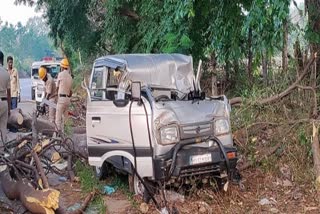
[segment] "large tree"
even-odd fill
[[[282,47],[283,24],[288,17],[290,0],[208,0],[196,1],[192,0],[182,1],[162,0],[164,1],[152,0],[147,1],[137,0],[72,0],[68,1],[62,0],[40,0],[36,3],[45,10],[45,14],[50,28],[50,34],[54,39],[57,45],[64,49],[67,55],[76,58],[79,52],[86,58],[108,53],[127,53],[138,52],[143,53],[176,52],[194,55],[195,60],[214,54],[217,60],[228,68],[232,65],[239,68],[239,62],[249,56],[250,61],[248,70],[252,76],[252,66],[257,65],[261,58],[268,58]],[[27,1],[18,0],[18,2],[29,2]]]
[[[306,35],[307,39],[308,40],[310,45],[310,49],[312,54],[316,53],[318,54],[317,63],[317,72],[319,75],[320,69],[320,56],[319,58],[320,52],[320,12],[319,14],[320,8],[320,1],[318,0],[305,0],[305,5],[307,10],[308,16],[308,23],[306,31]]]

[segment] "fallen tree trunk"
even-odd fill
[[[36,128],[39,134],[46,130],[55,130],[55,125],[52,123],[50,121],[38,118],[37,119],[36,124]],[[32,117],[22,113],[24,120],[22,126],[28,129],[31,129],[32,127]]]
[[[8,120],[7,124],[9,128],[14,128],[18,129],[23,128],[28,129],[30,130],[32,126],[32,118],[30,115],[24,114],[22,110],[20,109],[13,109],[15,110],[11,110],[9,119]],[[56,127],[54,123],[52,123],[49,121],[41,118],[37,118],[36,127],[38,131],[38,132],[46,134],[50,136],[54,132],[56,131]],[[72,133],[75,134],[85,134],[86,132],[86,127],[73,127],[72,129]]]
[[[79,214],[86,213],[83,211],[85,211],[90,202],[93,198],[95,194],[96,193],[92,192],[88,194],[84,200],[84,201],[79,209],[76,210],[68,213],[69,214]]]
[[[7,124],[9,128],[12,127],[18,129],[23,128],[31,130],[32,126],[32,117],[28,115],[23,113],[21,109],[14,109],[16,110],[11,110],[9,119],[8,120]],[[52,133],[55,129],[55,125],[47,120],[46,120],[39,118],[38,118],[36,122],[36,127],[39,133],[40,131],[41,133],[47,130],[52,131]]]
[[[22,180],[18,181],[13,180],[7,171],[1,173],[0,178],[2,188],[5,194],[9,199],[14,200],[19,200],[22,202],[23,206],[27,208],[30,212],[34,213],[45,214],[54,214],[56,209],[59,207],[59,200],[60,192],[56,190],[52,189],[40,190],[35,190],[29,183]]]
[[[10,116],[8,118],[8,122],[6,123],[12,127],[17,128],[22,125],[24,120],[23,116],[21,112],[21,109],[15,109],[10,111]]]

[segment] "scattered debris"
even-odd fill
[[[212,214],[212,209],[206,202],[202,201],[197,201],[199,202],[195,202],[198,204],[199,210],[198,208],[199,213],[203,213]]]
[[[271,201],[269,199],[265,198],[264,198],[260,200],[259,203],[261,206],[268,205],[272,204],[271,203]]]
[[[104,185],[103,192],[105,194],[106,194],[110,195],[116,191],[116,189],[114,187],[106,185],[105,187]]]
[[[307,212],[317,210],[320,208],[316,207],[304,207],[304,212]]]
[[[290,169],[288,165],[285,164],[284,166],[280,167],[280,171],[283,177],[287,179],[287,180],[291,180],[292,174]]]
[[[6,144],[6,153],[0,153],[0,165],[7,166],[5,170],[1,172],[0,179],[1,184],[4,194],[11,200],[20,200],[23,206],[33,213],[66,213],[63,208],[59,203],[60,192],[49,187],[47,176],[48,172],[61,176],[65,181],[68,177],[72,181],[73,169],[74,163],[76,159],[86,161],[87,157],[86,151],[80,151],[72,139],[59,136],[52,138],[47,135],[43,135],[38,132],[38,127],[43,125],[36,117],[36,113],[34,113],[31,121],[23,116],[23,125],[26,121],[32,124],[32,135],[30,134],[12,140]],[[83,205],[78,209],[68,214],[74,214],[83,213],[89,202],[93,199],[94,193],[90,193],[85,199]],[[58,157],[61,157],[61,160],[65,166],[60,168],[56,167],[58,163],[54,163]],[[43,126],[40,130],[44,131]]]
[[[271,208],[270,211],[272,213],[276,213],[274,214],[279,213],[279,210],[276,208]]]
[[[179,202],[183,203],[185,200],[185,196],[178,193],[174,191],[169,191],[165,190],[164,193],[165,191],[165,196],[167,201],[174,202]]]
[[[66,182],[67,181],[67,177],[61,176],[60,176],[58,180],[62,182]]]
[[[104,201],[105,201],[106,206],[108,210],[107,214],[120,213],[127,213],[127,209],[131,206],[130,202],[125,198],[124,199],[120,199],[112,197],[107,196]]]
[[[142,203],[140,206],[140,210],[143,214],[148,213],[149,207],[146,203]]]
[[[161,209],[160,214],[169,214],[169,212],[167,208],[165,207]]]
[[[81,206],[81,204],[79,203],[75,203],[75,204],[67,208],[67,211],[74,211],[80,208]]]
[[[223,189],[226,193],[227,192],[229,184],[229,181],[228,181],[224,184]]]
[[[286,179],[287,180],[284,180],[282,181],[282,185],[285,187],[292,187],[293,186],[292,182]]]

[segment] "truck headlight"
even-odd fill
[[[230,132],[230,128],[228,120],[224,119],[218,119],[214,121],[214,134],[217,135],[225,134]]]
[[[168,126],[160,129],[160,136],[161,144],[168,144],[177,143],[179,140],[179,136],[178,127],[176,126]]]

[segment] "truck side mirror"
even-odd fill
[[[132,82],[131,87],[131,97],[133,101],[140,101],[141,99],[141,83],[139,82]]]

